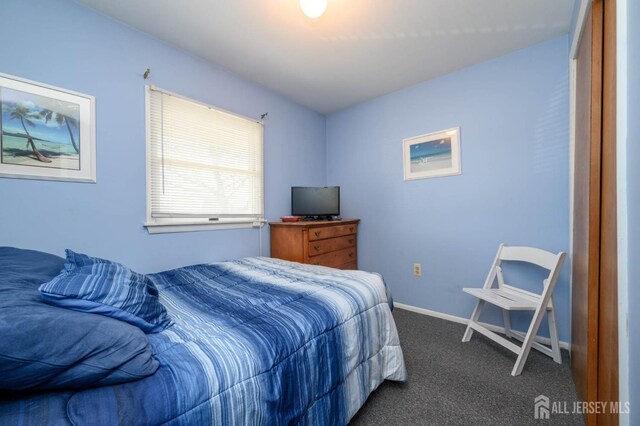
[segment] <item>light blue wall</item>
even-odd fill
[[[578,16],[581,4],[587,1],[592,1],[590,0],[574,0],[573,10],[572,13],[568,35],[568,44],[570,48],[574,38],[577,25],[578,21]]]
[[[95,96],[97,101],[97,185],[0,178],[0,244],[39,249],[60,254],[67,247],[123,262],[144,273],[186,264],[258,254],[258,231],[244,230],[148,235],[142,225],[145,215],[144,69],[152,68],[150,83],[250,117],[269,111],[265,132],[266,217],[271,220],[289,212],[289,186],[297,185],[341,184],[343,216],[361,217],[360,267],[384,273],[398,301],[461,316],[469,315],[473,301],[461,294],[460,287],[481,285],[499,242],[536,245],[551,250],[568,250],[568,113],[567,36],[373,100],[330,116],[326,118],[217,67],[66,0],[3,0],[0,4],[0,37],[7,42],[0,45],[0,71]],[[401,139],[453,126],[461,126],[463,175],[403,183]],[[568,264],[556,291],[561,339],[568,337]],[[411,264],[421,262],[425,270],[422,278],[411,277]],[[263,230],[263,253],[268,254],[268,230]]]
[[[193,263],[258,254],[259,236],[255,229],[156,235],[148,235],[143,226],[145,219],[145,140],[144,81],[141,75],[147,67],[152,68],[150,82],[163,88],[246,116],[257,117],[264,112],[269,111],[265,129],[265,186],[267,219],[275,219],[290,212],[289,186],[294,185],[323,185],[326,178],[325,118],[224,70],[67,0],[1,0],[0,8],[0,72],[96,96],[97,122],[97,184],[64,183],[0,178],[0,244],[38,249],[59,254],[67,247],[123,262],[144,273]],[[269,254],[268,229],[263,229],[263,253]]]
[[[474,300],[461,292],[461,287],[481,287],[499,243],[536,246],[552,251],[569,251],[568,126],[568,39],[564,36],[364,103],[327,117],[327,184],[341,186],[342,216],[362,218],[359,237],[359,266],[363,269],[381,272],[392,289],[395,301],[463,317],[470,316]],[[402,139],[457,126],[461,129],[462,175],[403,182]],[[555,292],[561,340],[568,340],[570,323],[568,273],[570,266],[567,261]],[[423,263],[423,277],[412,276],[412,263]]]
[[[640,310],[637,305],[640,300],[640,172],[639,164],[640,154],[640,80],[640,27],[640,2],[633,0],[627,2],[627,82],[628,86],[627,99],[627,140],[622,142],[627,144],[627,175],[628,253],[628,296],[629,352],[628,356],[629,364],[629,393],[631,405],[630,425],[640,425],[640,363]]]

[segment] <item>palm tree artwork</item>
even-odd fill
[[[91,162],[93,149],[93,135],[88,132],[92,124],[93,98],[48,86],[6,77],[0,74],[0,176],[24,176],[60,180],[73,179],[95,181]]]
[[[11,109],[10,116],[13,118],[19,120],[24,130],[27,137],[27,147],[30,146],[38,160],[45,163],[51,163],[52,160],[43,155],[36,147],[34,143],[33,139],[26,126],[35,127],[35,123],[31,120],[38,118],[38,114],[30,108],[23,104],[17,104]]]
[[[73,113],[75,112],[69,105],[56,100],[53,108],[49,109],[45,108],[40,111],[39,116],[44,119],[46,124],[53,119],[60,126],[65,125],[67,129],[71,143],[76,153],[80,153],[79,147],[76,142],[73,132],[71,128],[72,125],[77,128],[78,122]]]

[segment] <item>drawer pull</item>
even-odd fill
[[[350,232],[353,232],[354,228],[353,226],[350,226],[349,229]]]
[[[353,238],[349,239],[348,242],[349,244],[353,243],[354,239],[353,241]]]
[[[315,261],[314,264],[316,265],[320,265],[320,262],[319,261]]]
[[[321,233],[321,231],[315,231],[314,233],[316,237],[320,237]]]
[[[318,245],[314,246],[314,249],[317,251],[321,250],[320,249],[320,247],[321,246]]]
[[[349,257],[353,257],[354,255],[353,251],[352,253],[351,251],[348,255]]]

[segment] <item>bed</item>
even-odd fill
[[[378,274],[361,271],[345,271],[261,257],[254,257],[231,261],[191,266],[148,275],[159,291],[159,298],[174,323],[167,330],[146,336],[159,367],[148,377],[120,384],[69,390],[14,392],[2,391],[0,405],[0,424],[40,425],[129,424],[214,424],[218,425],[347,424],[371,393],[385,380],[405,381],[407,375],[392,312],[392,300],[387,287]],[[42,281],[48,274],[26,267],[24,274],[35,273],[32,282]]]

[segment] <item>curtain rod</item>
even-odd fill
[[[264,126],[264,118],[268,117],[268,112],[261,114],[261,118],[259,120],[251,117],[246,116],[217,107],[213,106],[197,100],[192,99],[182,95],[177,94],[173,92],[162,89],[154,85],[147,85],[147,88],[151,91],[155,91],[166,95],[171,96],[191,102],[198,104],[205,107],[219,111],[260,124]]]

